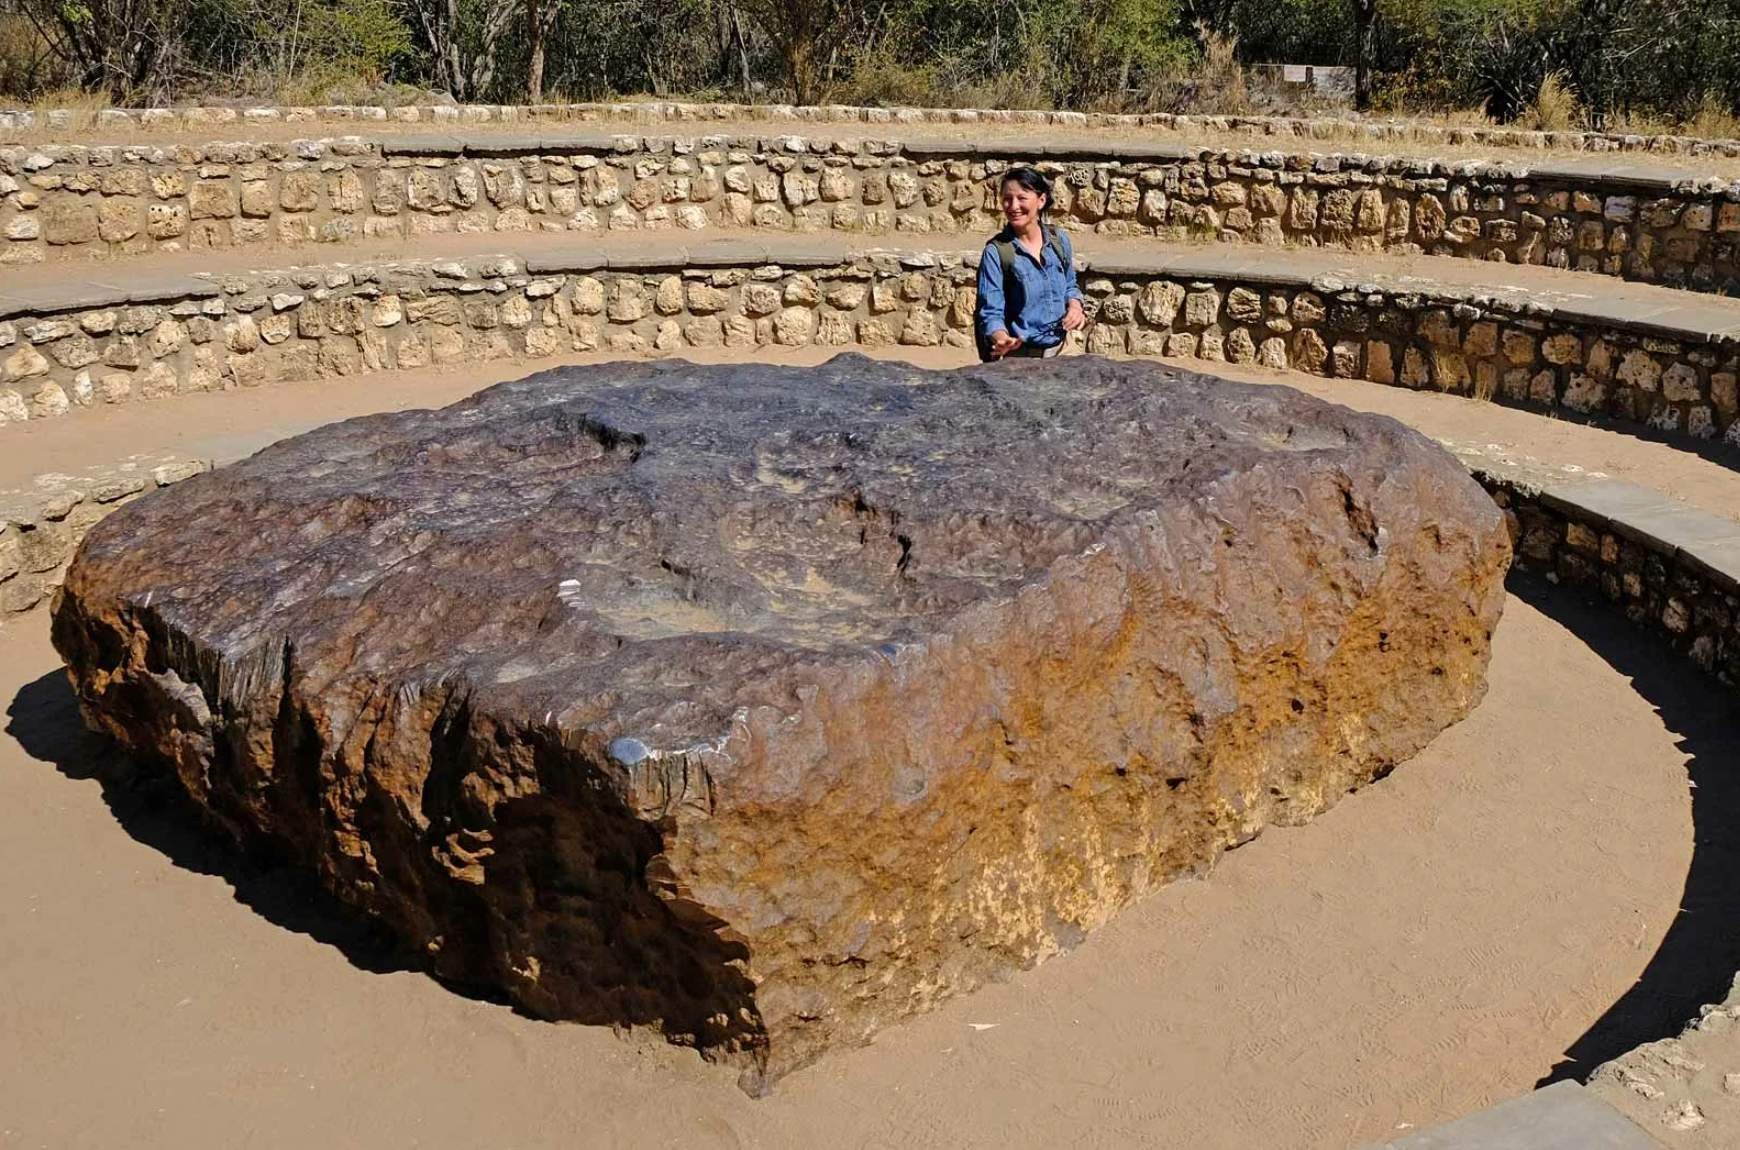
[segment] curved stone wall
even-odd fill
[[[0,265],[171,251],[408,238],[437,233],[739,228],[810,232],[984,235],[1000,226],[993,178],[1012,162],[1032,161],[1056,176],[1056,207],[1067,225],[1101,235],[1339,247],[1538,264],[1713,290],[1740,282],[1740,184],[1542,162],[1528,168],[1407,158],[1241,152],[1103,142],[1069,144],[812,140],[801,137],[683,139],[571,134],[361,137],[157,147],[137,145],[0,148]]]
[[[413,260],[168,279],[123,290],[92,282],[10,304],[0,287],[0,425],[20,425],[87,407],[290,379],[330,378],[467,361],[535,359],[578,350],[660,355],[713,347],[890,345],[969,347],[978,252],[851,250],[838,243],[796,239],[768,246],[730,242],[607,261],[582,244],[465,260]],[[1349,283],[1246,253],[1212,250],[1085,261],[1082,283],[1092,321],[1080,345],[1093,353],[1172,356],[1249,363],[1465,395],[1581,417],[1599,416],[1694,445],[1720,439],[1740,447],[1740,331],[1658,315],[1642,323],[1623,314],[1444,285]]]
[[[790,105],[715,102],[653,101],[635,102],[520,105],[449,105],[202,106],[86,111],[69,109],[0,109],[0,143],[39,131],[62,133],[75,130],[183,131],[242,124],[523,124],[625,120],[658,123],[761,121],[773,123],[860,123],[872,125],[978,124],[1081,129],[1157,129],[1163,131],[1303,140],[1344,139],[1589,152],[1740,156],[1740,140],[1686,136],[1584,131],[1533,131],[1496,126],[1440,125],[1419,119],[1383,120],[1364,118],[1089,113],[1051,110]]]

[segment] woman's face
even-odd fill
[[[1020,230],[1037,221],[1047,202],[1047,197],[1033,192],[1012,179],[1001,186],[1001,206],[1006,219],[1013,229]]]

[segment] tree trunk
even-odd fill
[[[555,0],[527,0],[527,14],[530,49],[527,98],[529,104],[540,104],[543,98],[545,63],[545,25],[543,5]]]
[[[1372,70],[1375,53],[1375,30],[1376,0],[1352,0],[1356,35],[1355,109],[1362,112],[1369,110],[1372,102]]]
[[[734,5],[731,9],[731,18],[735,42],[741,73],[741,85],[743,98],[747,103],[752,97],[752,85],[747,45],[740,12]]]
[[[816,71],[813,40],[807,28],[793,28],[786,46],[786,58],[788,75],[793,88],[794,103],[801,105],[811,104],[815,101]]]

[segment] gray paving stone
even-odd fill
[[[788,267],[826,267],[841,263],[850,258],[853,248],[846,240],[823,236],[800,238],[784,238],[773,236],[766,241],[766,262]]]
[[[616,271],[641,271],[678,270],[692,265],[689,250],[684,246],[661,246],[628,253],[612,253],[605,257],[604,266]]]
[[[1659,552],[1673,555],[1705,573],[1726,590],[1740,589],[1740,525],[1733,520],[1686,506],[1650,489],[1620,480],[1553,480],[1541,485],[1539,498],[1549,507],[1562,512],[1579,513],[1622,536]]]
[[[118,274],[104,273],[100,279],[91,281],[91,287],[112,293],[109,303],[147,304],[187,298],[212,298],[222,294],[218,284],[212,279],[194,276],[168,275],[153,275],[147,271],[140,271]]]
[[[1198,159],[1205,151],[1202,147],[1182,144],[1154,142],[1111,142],[1104,146],[1104,150],[1108,155],[1127,160],[1164,162],[1191,161]]]
[[[702,268],[716,268],[764,264],[768,262],[768,246],[764,242],[737,239],[708,241],[690,246],[688,250],[690,266]]]
[[[1677,311],[1671,303],[1663,302],[1647,305],[1634,300],[1620,297],[1594,296],[1586,298],[1557,303],[1553,309],[1564,320],[1574,323],[1587,323],[1620,328],[1653,335],[1670,334],[1678,330],[1661,318]]]
[[[1254,254],[1227,245],[1203,248],[1199,251],[1157,253],[1152,257],[1133,256],[1129,253],[1089,259],[1090,269],[1101,274],[1163,274],[1181,278],[1236,280],[1282,286],[1307,287],[1321,270],[1301,265],[1295,261],[1275,258],[1276,253]]]
[[[559,131],[540,134],[541,150],[547,154],[563,154],[608,152],[614,149],[613,134],[603,132]]]
[[[967,156],[1002,156],[1014,154],[1020,148],[1020,144],[1008,144],[998,141],[970,141],[915,138],[900,142],[900,151],[910,158],[917,160],[956,158]]]
[[[1740,594],[1740,530],[1735,530],[1728,538],[1699,541],[1681,548],[1680,559],[1688,566],[1702,574],[1721,590],[1731,594]]]
[[[383,156],[432,157],[455,157],[461,155],[464,149],[464,142],[457,136],[429,133],[406,133],[375,137]]]
[[[1539,489],[1540,499],[1551,509],[1570,513],[1581,512],[1601,526],[1612,526],[1618,529],[1624,525],[1670,508],[1671,504],[1657,491],[1624,481],[1607,479],[1554,479],[1542,483]],[[1641,534],[1633,537],[1644,542],[1651,541]]]
[[[209,298],[220,294],[218,286],[210,280],[191,276],[153,274],[147,271],[105,276],[104,280],[80,279],[22,285],[6,285],[0,292],[0,318],[30,315],[43,315],[138,303],[151,303],[190,297]]]
[[[528,133],[492,133],[462,137],[465,155],[481,157],[500,156],[513,156],[542,153],[545,149],[543,135]]]
[[[1661,1150],[1661,1145],[1611,1106],[1587,1092],[1579,1083],[1561,1082],[1453,1122],[1404,1137],[1372,1150]]]
[[[533,275],[596,271],[609,266],[609,260],[593,245],[567,244],[555,243],[541,246],[536,250],[524,252],[522,257],[527,274]]]
[[[1609,158],[1584,157],[1566,157],[1523,164],[1522,168],[1531,176],[1546,179],[1587,181],[1593,178],[1603,183],[1642,193],[1665,194],[1673,190],[1674,185],[1688,177],[1684,170],[1644,164],[1617,162]]]

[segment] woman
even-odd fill
[[[1050,357],[1060,352],[1067,333],[1081,329],[1086,321],[1067,235],[1045,224],[1045,213],[1050,203],[1050,187],[1044,176],[1030,167],[1014,167],[1005,173],[999,185],[1001,206],[1008,225],[986,245],[979,264],[976,334],[981,359],[987,361],[1009,357]]]

